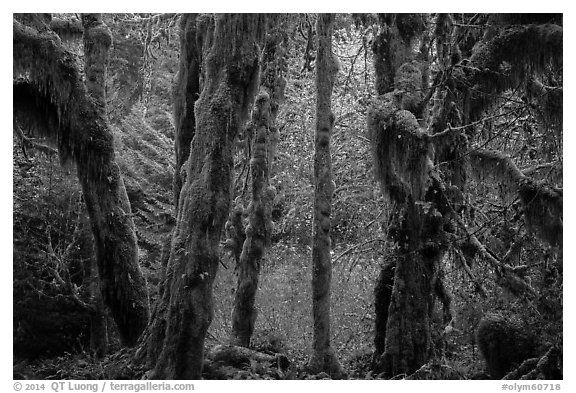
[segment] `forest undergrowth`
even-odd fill
[[[13,145],[14,245],[13,249],[14,377],[34,379],[141,379],[149,370],[132,365],[135,349],[122,347],[111,315],[107,314],[108,354],[99,358],[91,352],[90,327],[93,298],[94,244],[74,165],[60,166],[57,150],[31,129],[15,130]],[[450,298],[449,306],[435,295],[429,315],[431,330],[430,360],[410,375],[400,374],[394,378],[425,379],[463,379],[486,378],[484,361],[479,352],[476,334],[481,318],[492,311],[513,315],[541,337],[541,346],[562,345],[562,251],[541,241],[526,224],[519,198],[502,184],[495,186],[480,176],[455,193],[454,204],[473,230],[465,236],[452,236],[441,259],[439,275]],[[367,121],[370,106],[376,103],[373,41],[376,36],[376,15],[356,16],[338,15],[334,21],[333,49],[339,64],[333,95],[334,129],[331,141],[333,191],[331,221],[331,343],[349,379],[386,379],[375,367],[375,289],[381,270],[392,262],[399,243],[393,240],[395,205],[382,191],[375,178]],[[250,348],[267,355],[283,354],[291,364],[286,368],[266,363],[251,362],[225,375],[230,379],[329,379],[327,373],[308,373],[307,364],[313,351],[312,274],[312,233],[314,190],[315,87],[313,50],[315,15],[292,14],[283,22],[291,39],[286,51],[285,89],[276,120],[280,139],[270,175],[270,183],[275,193],[271,206],[272,232],[262,262],[255,305],[257,312]],[[114,38],[108,66],[107,107],[116,157],[130,203],[138,247],[138,256],[152,305],[158,299],[170,248],[170,238],[177,221],[174,203],[175,129],[173,89],[178,68],[179,46],[176,14],[147,19],[135,14],[108,14],[105,18]],[[518,87],[501,93],[471,139],[479,147],[507,152],[541,185],[547,180],[562,190],[562,137],[550,134],[540,121],[557,121],[517,91]],[[230,343],[237,276],[236,262],[226,246],[224,232],[220,240],[218,273],[213,284],[214,315],[206,337],[206,350]],[[245,142],[235,141],[232,183],[234,206],[249,207],[249,151]],[[540,90],[562,84],[562,76],[549,71]],[[66,40],[64,45],[83,61],[80,41]],[[463,30],[462,46],[479,38],[477,30]],[[499,266],[502,260],[523,280],[513,281]],[[458,18],[471,18],[481,31],[489,19],[461,14]],[[526,296],[518,288],[525,280],[539,296]],[[484,246],[484,250],[471,249],[468,237]],[[221,378],[208,366],[204,378]],[[435,58],[432,75],[443,75]],[[454,174],[443,167],[442,182]],[[430,35],[435,18],[427,15]],[[430,209],[430,203],[418,202],[419,208]],[[446,224],[446,232],[457,233]]]

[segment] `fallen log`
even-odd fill
[[[242,368],[248,366],[253,362],[264,363],[268,363],[272,367],[276,367],[283,371],[287,369],[290,364],[290,362],[286,356],[278,353],[273,355],[264,353],[240,346],[230,345],[216,345],[207,352],[206,359],[212,364],[208,365],[210,369],[226,367]]]

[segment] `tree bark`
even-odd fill
[[[372,48],[375,55],[374,59],[375,75],[375,85],[377,94],[382,95],[393,91],[395,87],[395,77],[397,70],[404,64],[414,59],[414,39],[418,37],[422,32],[424,28],[424,22],[420,14],[379,14],[380,28],[379,34],[373,40]]]
[[[381,339],[385,336],[385,346],[379,365],[388,376],[412,373],[428,360],[430,345],[430,315],[434,291],[443,302],[446,320],[451,317],[450,298],[442,286],[440,264],[449,239],[444,230],[456,230],[450,221],[462,221],[458,215],[462,204],[462,193],[467,177],[467,161],[472,161],[475,169],[491,169],[493,174],[513,184],[523,202],[530,201],[526,206],[528,223],[539,236],[553,245],[561,245],[562,225],[561,221],[562,191],[536,184],[524,176],[504,157],[479,151],[467,152],[469,145],[464,133],[474,129],[474,123],[494,101],[494,96],[510,88],[517,87],[526,76],[553,66],[561,65],[562,27],[554,25],[509,26],[475,47],[467,64],[460,64],[460,50],[453,42],[452,22],[449,15],[440,14],[436,30],[439,60],[444,80],[438,93],[432,119],[427,129],[421,129],[418,120],[426,103],[420,94],[428,86],[418,86],[417,66],[407,44],[417,33],[417,19],[409,15],[395,16],[381,16],[381,33],[374,41],[375,62],[378,99],[368,115],[369,130],[374,154],[376,176],[395,207],[393,214],[399,220],[391,227],[389,236],[397,245],[394,252],[396,267],[390,303],[387,311],[380,303],[386,302],[387,292],[379,289],[382,296],[376,308],[378,329],[382,330],[383,320],[387,319],[385,332],[377,331],[377,357],[382,347]],[[504,73],[501,66],[505,61],[511,65]],[[440,166],[434,162],[443,162],[442,176],[438,173]],[[483,165],[474,162],[483,161]]]
[[[266,194],[269,181],[268,174],[268,164],[267,155],[269,144],[269,132],[271,116],[270,103],[270,96],[266,93],[261,93],[256,101],[251,124],[248,126],[253,128],[254,140],[252,150],[252,157],[250,161],[250,170],[252,178],[252,184],[251,201],[248,210],[249,222],[245,232],[246,236],[237,266],[238,279],[232,316],[232,329],[231,342],[237,345],[248,347],[254,328],[257,312],[254,306],[262,259],[266,246],[269,242],[271,217]]]
[[[315,151],[314,162],[314,215],[313,219],[312,274],[313,318],[314,323],[313,354],[308,366],[314,373],[325,372],[335,378],[343,377],[343,371],[335,353],[330,344],[330,290],[332,270],[330,250],[331,250],[331,240],[330,236],[331,224],[330,220],[332,197],[334,189],[331,173],[330,140],[334,124],[334,117],[331,107],[331,97],[335,77],[338,71],[338,64],[332,52],[332,36],[334,15],[330,14],[321,14],[318,18],[317,26],[318,48],[316,62],[316,83],[317,91]]]
[[[100,287],[100,282],[97,271],[97,266],[94,259],[92,257],[88,262],[90,270],[90,289],[91,303],[93,307],[90,318],[90,347],[91,351],[97,358],[101,358],[106,355],[108,348],[108,328],[107,317]]]
[[[269,130],[268,155],[268,166],[269,178],[273,173],[273,164],[280,135],[276,122],[280,106],[284,100],[284,95],[286,84],[285,76],[287,71],[287,62],[286,58],[287,50],[286,46],[288,41],[284,19],[285,15],[274,15],[269,20],[270,31],[267,35],[263,57],[261,79],[261,85],[267,92],[270,98],[270,104],[271,116]]]
[[[399,241],[399,248],[396,253],[397,263],[393,289],[388,314],[385,342],[385,351],[381,358],[381,368],[387,376],[412,373],[429,360],[431,346],[431,333],[430,320],[433,303],[434,278],[437,273],[443,254],[440,225],[442,221],[441,215],[431,207],[431,214],[425,213],[419,205],[408,203],[399,234],[406,241]]]
[[[190,153],[190,145],[195,133],[195,122],[194,105],[201,92],[200,79],[200,72],[202,60],[202,44],[197,27],[197,14],[183,14],[180,21],[180,56],[179,69],[174,90],[175,147],[176,161],[174,176],[174,205],[177,209],[179,197],[183,182],[182,176],[180,172]]]
[[[389,80],[393,74],[393,90],[381,95],[369,114],[368,123],[375,161],[375,172],[384,192],[393,202],[392,222],[389,236],[397,245],[392,252],[392,263],[395,267],[392,291],[385,288],[391,281],[389,267],[385,267],[381,274],[375,293],[379,298],[376,302],[375,368],[389,377],[414,372],[429,359],[431,344],[430,319],[435,287],[438,277],[439,267],[446,245],[443,225],[449,214],[440,180],[433,172],[435,146],[425,130],[421,129],[418,120],[423,110],[422,77],[419,65],[413,61],[415,54],[408,43],[419,34],[421,16],[403,15],[383,18],[382,34],[375,55],[380,57],[402,44],[403,50],[392,59],[382,59],[375,61],[382,66],[376,69],[380,83],[377,87],[381,93],[391,89]],[[404,32],[396,23],[401,19]],[[413,22],[414,26],[406,30]]]
[[[393,251],[392,260],[383,267],[375,288],[375,349],[372,367],[379,372],[384,371],[389,376],[400,373],[407,368],[400,365],[408,362],[407,356],[422,357],[422,351],[427,356],[430,336],[425,318],[418,314],[417,306],[426,306],[426,301],[419,296],[413,296],[409,302],[411,291],[417,291],[422,276],[406,277],[418,267],[411,261],[409,247],[414,244],[414,237],[405,225],[412,225],[408,213],[414,201],[423,199],[425,188],[428,149],[423,142],[418,125],[410,112],[397,110],[402,109],[403,94],[395,95],[394,90],[400,78],[396,76],[402,66],[416,57],[410,44],[413,32],[400,35],[397,23],[403,19],[410,19],[409,15],[380,15],[380,31],[373,42],[373,50],[375,55],[376,91],[381,98],[369,113],[368,121],[375,162],[375,173],[384,194],[389,196],[393,202],[392,223],[389,237],[396,242],[400,240],[404,245],[401,252],[399,247]],[[405,94],[410,98],[413,82],[422,83],[417,76],[406,86]],[[424,335],[418,336],[409,330],[418,320],[424,323],[417,328]],[[418,345],[412,345],[415,337],[422,342]],[[419,353],[407,354],[410,348]],[[405,311],[400,307],[409,307]]]
[[[396,205],[389,236],[398,246],[392,251],[396,266],[390,302],[387,314],[384,307],[377,309],[380,329],[386,318],[386,331],[376,333],[379,338],[385,335],[385,348],[377,366],[388,376],[412,373],[428,360],[430,349],[430,316],[433,302],[434,286],[438,278],[439,267],[447,245],[444,224],[451,214],[441,184],[432,172],[434,156],[432,142],[423,131],[419,129],[417,119],[409,111],[399,110],[385,95],[380,107],[373,108],[369,116],[369,126],[377,166],[377,175],[384,191]]]
[[[257,98],[251,121],[246,133],[253,136],[251,150],[250,171],[252,179],[251,201],[248,208],[249,222],[247,228],[242,227],[242,206],[237,206],[231,213],[227,227],[228,243],[234,254],[238,279],[232,316],[232,327],[231,342],[237,345],[248,347],[255,328],[257,313],[254,305],[258,284],[262,258],[269,243],[272,230],[271,210],[275,192],[274,188],[269,186],[269,180],[279,136],[275,123],[279,107],[284,97],[285,81],[283,77],[284,72],[283,27],[280,22],[282,16],[273,16],[268,21],[272,31],[267,34],[262,63],[261,83],[262,91]]]
[[[186,167],[186,178],[180,194],[176,227],[174,231],[163,296],[160,300],[158,321],[151,324],[139,348],[148,354],[148,359],[154,368],[148,377],[163,379],[201,379],[204,351],[204,340],[213,315],[212,286],[218,267],[220,234],[230,206],[230,194],[233,141],[240,126],[246,119],[258,86],[259,58],[258,44],[262,34],[262,17],[255,14],[223,14],[215,16],[214,38],[205,58],[205,76],[204,87],[195,107],[196,129]]]
[[[173,94],[174,98],[175,146],[176,163],[173,181],[173,190],[174,210],[178,210],[181,189],[186,177],[186,162],[190,154],[190,146],[196,130],[195,104],[201,92],[201,72],[203,56],[203,52],[209,44],[209,36],[213,33],[212,18],[208,16],[193,14],[183,14],[179,23],[180,33],[180,49],[179,68]],[[154,306],[150,324],[145,331],[135,357],[137,363],[148,362],[148,367],[152,367],[159,355],[165,335],[167,303],[165,295],[169,297],[169,292],[164,294],[168,287],[167,269],[170,256],[173,231],[166,237],[161,256],[161,276],[159,288],[159,298],[166,301],[157,301]],[[148,343],[158,343],[152,346]]]
[[[138,251],[134,226],[124,184],[114,157],[112,137],[105,115],[104,90],[105,63],[111,39],[108,31],[97,15],[86,20],[85,29],[86,55],[86,85],[82,82],[78,68],[73,56],[64,49],[59,38],[47,29],[37,30],[14,21],[13,47],[14,51],[14,113],[20,123],[38,126],[39,130],[57,141],[61,160],[74,159],[91,223],[104,302],[110,309],[119,331],[123,345],[134,345],[148,322],[149,306],[145,281],[138,263]]]
[[[386,328],[388,320],[388,314],[392,293],[396,266],[394,262],[389,262],[382,267],[374,290],[375,314],[375,336],[374,340],[375,348],[372,367],[378,372],[381,372],[380,365],[380,356],[385,352],[386,334]]]

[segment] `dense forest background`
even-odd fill
[[[250,379],[407,378],[411,379],[562,378],[563,319],[562,214],[563,141],[562,112],[562,15],[550,14],[336,14],[328,17],[312,14],[261,15],[256,21],[228,16],[165,14],[14,15],[13,254],[13,356],[15,378],[54,379],[100,379],[179,378],[196,374],[178,368],[169,356],[181,350],[169,329],[197,330],[194,317],[171,322],[179,296],[177,244],[185,220],[186,200],[203,197],[194,194],[195,160],[204,145],[229,139],[231,175],[216,175],[228,203],[214,207],[223,224],[204,230],[218,247],[213,266],[213,310],[199,352],[203,378]],[[129,202],[127,222],[134,222],[136,264],[145,292],[139,292],[137,276],[127,274],[134,291],[110,292],[121,273],[100,263],[110,239],[96,243],[99,215],[121,198],[123,186]],[[102,150],[119,169],[120,189],[107,200],[91,173],[109,164],[73,133],[97,135],[98,126],[108,129],[114,144]],[[318,338],[327,333],[313,323],[327,307],[316,306],[320,266],[328,266],[329,352],[337,359],[318,363]],[[317,261],[315,217],[329,216],[327,265]],[[113,296],[133,296],[144,293],[141,314],[116,311]],[[223,114],[234,119],[235,135],[201,132]],[[320,137],[328,129],[329,178],[319,182]],[[242,277],[253,277],[253,308],[242,309]],[[222,84],[227,83],[238,108],[219,113]],[[236,91],[255,70],[239,72],[238,83],[229,69],[247,70],[255,65],[260,71],[255,88]],[[321,125],[321,88],[330,92],[327,126]],[[78,83],[67,80],[75,71],[86,86],[87,104],[75,95]],[[84,127],[91,118],[82,105],[95,106],[97,128]],[[327,214],[315,197],[319,190],[329,194]],[[119,246],[110,259],[120,265],[127,249]],[[322,83],[322,70],[333,73],[333,88]],[[111,39],[106,48],[99,35],[103,27]],[[221,48],[227,33],[238,38]],[[66,117],[77,105],[82,115]],[[118,315],[130,315],[133,320],[120,321]],[[95,184],[95,197],[85,191]],[[149,349],[155,341],[163,352]],[[69,102],[57,101],[71,92]],[[395,352],[394,338],[403,343]]]

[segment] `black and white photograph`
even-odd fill
[[[370,13],[177,13],[13,13],[12,278],[12,391],[213,390],[199,380],[333,380],[330,389],[351,380],[371,381],[368,390],[397,389],[422,380],[469,381],[463,387],[494,379],[493,391],[564,390],[563,203],[563,13],[386,13],[386,3],[373,3]]]

